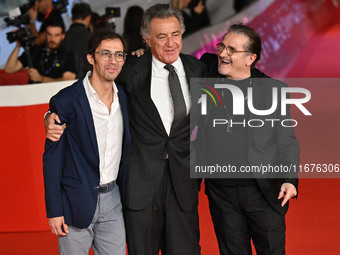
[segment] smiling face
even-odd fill
[[[256,60],[256,54],[253,54],[245,52],[236,52],[231,56],[227,54],[227,50],[225,49],[218,53],[218,70],[220,74],[225,76],[231,79],[244,79],[250,77],[251,73],[250,74],[251,64]],[[237,34],[232,32],[228,32],[223,38],[222,43],[226,46],[230,46],[236,51],[246,51],[245,46],[249,42],[249,37],[244,34]]]
[[[153,18],[150,23],[150,38],[144,38],[150,47],[152,53],[155,58],[163,63],[167,64],[171,64],[175,62],[178,58],[182,47],[182,35],[180,22],[178,20],[174,15],[173,17],[161,19],[162,18]]]
[[[108,51],[112,53],[119,53],[117,52],[124,53],[123,43],[118,39],[106,39],[101,42],[99,46],[95,49],[94,57],[88,53],[87,58],[90,64],[93,65],[93,71],[92,76],[101,80],[105,82],[113,82],[116,78],[120,72],[125,62],[117,62],[113,54],[110,59],[106,61],[101,60],[99,52],[104,51],[102,50]]]

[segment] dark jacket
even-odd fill
[[[278,165],[291,166],[291,170],[298,169],[299,161],[299,145],[295,135],[294,128],[284,127],[276,122],[273,128],[269,125],[259,128],[247,128],[246,137],[246,142],[247,158],[249,165],[253,166],[268,165]],[[281,207],[281,201],[277,199],[281,185],[286,182],[291,183],[298,189],[298,182],[297,173],[292,171],[288,174],[281,175],[280,178],[276,178],[276,175],[266,174],[255,174],[256,181],[266,199],[277,212],[284,214],[288,209],[288,203],[283,207]],[[256,109],[270,109],[272,105],[272,88],[278,88],[278,95],[280,95],[280,90],[288,85],[280,81],[272,79],[257,69],[253,67],[251,71],[253,94],[253,104]],[[223,77],[218,72],[218,60],[217,55],[205,53],[200,60],[206,64],[208,72],[208,77]],[[272,114],[264,116],[259,116],[249,112],[248,119],[279,119],[280,121],[284,119],[291,119],[289,107],[286,116],[281,116],[280,97],[278,97],[278,107]],[[209,140],[209,134],[214,134],[210,129],[204,132],[204,139]]]
[[[62,90],[50,99],[50,110],[58,114],[61,122],[67,124],[67,128],[64,132],[59,141],[55,142],[46,139],[43,161],[46,209],[48,218],[64,216],[65,223],[80,228],[85,228],[89,226],[92,221],[97,204],[98,192],[93,188],[99,185],[100,178],[99,167],[99,155],[94,124],[90,106],[85,91],[82,80],[79,80],[72,85]],[[123,117],[124,131],[122,154],[117,181],[120,189],[122,200],[124,203],[126,171],[130,140],[127,97],[122,86],[116,83],[118,90],[118,95]]]
[[[155,195],[160,186],[166,162],[167,154],[170,166],[170,170],[175,192],[181,208],[185,211],[190,211],[197,207],[198,203],[198,179],[190,179],[190,115],[186,116],[171,132],[170,135],[167,134],[157,109],[152,100],[150,95],[152,60],[152,55],[149,49],[142,57],[138,58],[133,56],[129,56],[126,61],[122,71],[119,76],[119,80],[125,87],[129,97],[131,115],[131,149],[128,167],[126,204],[128,208],[135,210],[140,210],[145,208]],[[206,70],[204,65],[192,56],[181,54],[180,55],[189,85],[191,77],[201,77],[206,75]]]

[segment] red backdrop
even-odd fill
[[[47,104],[29,106],[7,107],[0,107],[0,131],[1,135],[0,150],[1,164],[0,199],[2,203],[0,232],[45,230],[49,229],[45,216],[42,169],[42,158],[45,132],[43,126],[43,115],[48,108]],[[259,30],[268,46],[264,43],[264,52],[261,64],[264,71],[272,75],[278,74],[276,70],[285,70],[285,66],[290,66],[299,52],[312,34],[316,30],[326,22],[330,22],[337,11],[330,0],[324,2],[300,0],[290,1],[278,0],[263,13],[252,21],[250,25]],[[291,10],[287,3],[300,7],[294,12],[299,16],[290,16]],[[290,19],[301,18],[300,22],[289,25]],[[318,89],[322,91],[322,87],[314,89],[313,95],[318,95]],[[286,40],[283,35],[290,35]],[[18,98],[26,96],[18,94]],[[272,39],[275,39],[277,43],[273,43]],[[278,29],[283,29],[279,34]],[[297,130],[302,135],[303,131]],[[281,47],[273,47],[278,44]],[[266,60],[270,58],[270,63]],[[307,143],[308,147],[312,145]]]

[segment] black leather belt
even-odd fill
[[[105,193],[109,192],[113,189],[116,184],[116,181],[112,181],[112,182],[106,184],[98,185],[100,186],[95,186],[94,189],[100,193]]]

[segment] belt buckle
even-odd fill
[[[114,185],[114,184],[115,183],[112,182],[108,183],[96,186],[93,188],[96,190],[100,193],[105,193],[109,192],[110,187]]]
[[[103,186],[101,187],[103,192],[101,193],[107,193],[109,188],[109,185],[107,184],[103,184],[105,185],[101,185]]]

